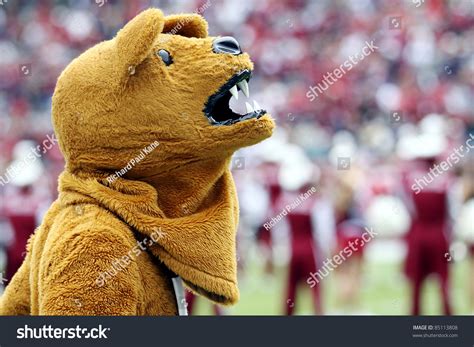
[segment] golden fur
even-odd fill
[[[213,37],[207,37],[207,23],[201,16],[187,14],[164,17],[159,9],[149,9],[136,16],[111,40],[97,44],[75,59],[63,72],[58,80],[53,99],[53,125],[66,161],[66,167],[59,180],[59,195],[30,241],[25,261],[6,289],[0,301],[0,315],[176,315],[177,307],[170,278],[173,272],[181,276],[190,289],[220,304],[234,304],[239,298],[236,271],[235,234],[238,222],[238,204],[233,181],[229,168],[230,158],[236,149],[258,143],[271,135],[274,125],[269,115],[228,126],[211,126],[202,111],[208,98],[237,71],[253,68],[248,55],[215,54],[212,50]],[[110,175],[122,169],[145,148],[154,143],[160,143],[122,177],[111,180]],[[171,53],[174,62],[167,67],[155,53],[163,48]],[[137,249],[138,241],[145,241],[145,249]],[[114,264],[122,264],[119,271],[112,271]]]

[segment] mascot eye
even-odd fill
[[[169,52],[165,50],[161,49],[162,50],[157,51],[156,55],[161,58],[166,65],[167,66],[169,66],[173,61],[171,56]]]

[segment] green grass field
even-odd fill
[[[361,289],[360,304],[357,308],[357,313],[362,314],[385,315],[408,315],[410,311],[410,304],[409,285],[402,272],[402,264],[388,263],[370,263],[366,262],[365,267],[363,285]],[[286,268],[277,268],[275,277],[271,279],[263,274],[263,268],[254,262],[248,266],[241,277],[239,285],[241,293],[241,300],[237,305],[226,309],[226,314],[233,315],[281,315],[286,302],[284,288],[286,281]],[[471,314],[468,296],[468,271],[470,271],[468,262],[464,260],[451,266],[451,295],[454,314],[459,315]],[[438,294],[439,290],[437,282],[433,277],[426,281],[423,289],[422,314],[431,315],[442,315],[440,298]],[[323,302],[325,314],[344,314],[343,308],[338,307],[334,293],[334,276],[330,275],[321,281],[323,293]],[[296,315],[313,315],[311,298],[309,288],[306,284],[302,284],[299,289],[296,304]],[[212,314],[212,306],[207,300],[198,299],[194,315],[205,315]]]
[[[410,304],[409,285],[402,272],[402,264],[383,262],[379,263],[366,261],[365,265],[359,304],[355,313],[362,314],[387,315],[406,315],[410,313]],[[238,304],[225,310],[228,315],[282,315],[286,304],[285,289],[287,271],[286,267],[276,267],[275,276],[271,277],[264,274],[261,262],[255,261],[248,263],[244,271],[240,271],[239,287],[242,296]],[[471,270],[467,260],[456,262],[451,266],[451,296],[454,315],[468,315],[473,313],[468,298],[468,275]],[[425,283],[423,290],[422,313],[428,315],[437,315],[442,314],[438,283],[434,278],[430,278]],[[334,286],[336,285],[332,272],[322,282],[323,306],[325,314],[345,314],[344,308],[340,307],[336,301]],[[297,296],[295,313],[299,315],[313,315],[309,286],[302,282]],[[196,303],[195,315],[208,315],[213,313],[211,304],[206,300],[200,298]]]

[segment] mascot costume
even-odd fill
[[[253,65],[248,55],[242,52],[237,41],[231,37],[208,37],[206,20],[195,14],[166,16],[158,9],[148,9],[131,20],[113,39],[94,46],[74,60],[59,77],[53,98],[52,115],[54,128],[66,161],[66,168],[59,178],[59,197],[50,208],[41,225],[29,241],[24,262],[9,284],[0,300],[0,315],[176,315],[180,313],[179,277],[194,292],[219,304],[228,305],[236,303],[239,297],[236,272],[236,247],[235,240],[239,210],[234,184],[229,168],[232,154],[239,148],[256,144],[272,135],[274,122],[264,110],[254,109],[249,101],[246,114],[237,114],[229,108],[229,100],[241,91],[249,97],[248,83]]]

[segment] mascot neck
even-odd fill
[[[206,203],[206,200],[213,199],[214,190],[213,188],[215,184],[224,174],[228,169],[230,158],[216,160],[214,157],[213,160],[201,161],[185,165],[179,171],[175,170],[171,172],[147,177],[140,179],[154,187],[157,192],[157,204],[167,217],[173,218],[180,217],[192,214],[198,210],[201,205]]]

